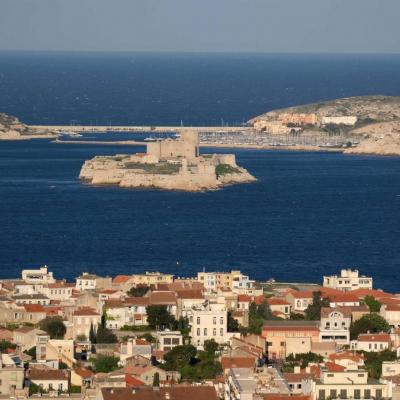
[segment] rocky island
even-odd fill
[[[227,185],[257,181],[248,171],[237,165],[234,154],[207,154],[199,155],[198,132],[188,130],[181,133],[180,138],[176,140],[170,139],[156,141],[147,143],[147,152],[130,155],[98,156],[85,162],[80,172],[80,180],[93,185],[116,185],[127,188],[153,188],[171,190],[196,191],[212,190]]]
[[[258,132],[264,132],[271,135],[291,135],[295,137],[325,138],[328,145],[332,138],[340,136],[344,138],[342,146],[344,153],[355,154],[400,155],[400,97],[390,96],[360,96],[339,99],[335,100],[292,107],[268,112],[252,119],[247,122]]]
[[[41,130],[33,129],[27,125],[19,121],[18,118],[0,112],[0,140],[28,140],[38,138],[52,138],[58,136],[55,132],[45,129]]]

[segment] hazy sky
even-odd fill
[[[0,0],[0,49],[57,50],[167,51],[290,52],[391,52],[400,53],[400,0]]]

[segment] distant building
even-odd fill
[[[360,289],[372,289],[373,285],[373,281],[372,277],[359,276],[359,270],[343,269],[342,268],[340,276],[335,275],[323,277],[323,286],[344,291],[350,291]]]
[[[87,307],[83,307],[74,311],[72,318],[72,338],[75,339],[83,335],[86,339],[90,339],[89,338],[90,331],[92,327],[97,332],[97,328],[101,321],[101,317],[99,313],[95,310],[91,308]]]
[[[243,274],[238,270],[233,270],[229,272],[198,272],[197,277],[198,281],[202,283],[207,291],[216,291],[220,288],[229,288],[234,292],[238,294],[248,294],[254,290],[254,280],[250,280],[249,276]]]
[[[45,284],[54,283],[55,281],[54,276],[53,278],[53,273],[48,271],[48,266],[44,266],[39,269],[26,269],[22,271],[22,278],[25,282],[29,283],[40,284]]]
[[[391,339],[389,334],[385,333],[375,333],[373,334],[360,334],[356,340],[351,342],[351,349],[353,350],[369,352],[378,352],[392,348],[391,347]]]
[[[112,286],[112,277],[101,277],[94,274],[90,274],[85,271],[82,275],[77,278],[76,283],[76,289],[80,291],[111,288]]]
[[[322,121],[321,121],[323,125],[331,124],[340,125],[354,126],[358,120],[357,116],[327,116],[322,118]]]
[[[6,354],[0,354],[0,395],[5,396],[9,396],[8,399],[14,398],[16,391],[21,390],[24,385],[24,370],[23,363],[16,363],[15,358],[10,356]]]

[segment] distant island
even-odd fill
[[[41,130],[33,129],[28,125],[24,124],[18,120],[18,118],[0,112],[0,140],[26,140],[38,138],[52,138],[58,135],[53,131],[46,129]]]
[[[147,143],[147,152],[129,155],[99,156],[85,162],[80,172],[80,180],[95,185],[116,185],[128,188],[153,188],[171,190],[196,191],[212,190],[227,185],[257,181],[248,171],[236,165],[235,154],[207,154],[199,155],[198,132],[191,130],[181,131],[180,138],[176,140],[170,139],[156,141]]]
[[[316,137],[322,135],[333,137],[340,135],[350,138],[343,152],[349,154],[400,155],[400,96],[360,96],[298,106],[271,111],[251,119],[247,123],[252,126],[256,132],[264,132],[271,135],[291,135]]]

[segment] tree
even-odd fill
[[[135,297],[142,297],[148,292],[150,288],[147,286],[136,286],[138,287],[134,287],[130,288],[128,292],[127,291],[128,296]]]
[[[96,342],[96,330],[94,328],[93,323],[91,323],[89,334],[89,339],[92,344],[95,344]]]
[[[204,351],[210,356],[215,357],[215,354],[219,347],[218,343],[213,339],[209,340],[206,340],[204,343]]]
[[[165,369],[170,370],[178,370],[191,362],[194,357],[196,356],[197,352],[196,348],[192,345],[181,345],[175,347],[170,351],[164,355],[165,365]]]
[[[290,316],[290,320],[304,320],[305,318],[306,317],[302,314],[298,313],[291,313]]]
[[[167,307],[163,305],[150,305],[146,307],[146,310],[148,323],[152,328],[156,328],[158,330],[161,328],[168,328],[172,326],[175,320],[175,319],[168,311]]]
[[[258,306],[257,311],[258,315],[265,320],[271,320],[275,319],[275,318],[272,313],[270,306],[267,301],[264,301]]]
[[[382,374],[382,363],[385,361],[393,361],[397,360],[396,351],[385,350],[381,352],[364,352],[365,361],[365,365],[371,378],[379,379]]]
[[[350,329],[350,336],[353,341],[358,338],[359,334],[366,333],[371,332],[369,333],[388,332],[390,329],[390,327],[386,320],[378,314],[372,313],[365,315],[358,320],[351,324]]]
[[[94,359],[92,360],[96,373],[101,372],[107,373],[116,370],[118,367],[119,358],[113,357],[114,356],[103,355],[99,355]]]
[[[227,328],[228,332],[238,332],[239,330],[239,325],[238,321],[234,318],[232,316],[231,312],[228,312],[227,317]]]
[[[34,346],[29,349],[24,351],[24,353],[30,356],[31,356],[32,359],[36,359],[36,346]]]
[[[148,332],[139,336],[138,337],[138,338],[143,339],[150,343],[154,343],[156,342],[156,338],[149,333]]]
[[[329,307],[329,302],[330,302],[329,298],[322,298],[321,296],[321,292],[319,291],[315,291],[317,292],[313,292],[313,299],[312,304],[309,305],[305,311],[305,316],[307,320],[320,320],[321,316],[321,308],[324,307]]]
[[[117,343],[118,341],[117,336],[108,329],[100,325],[97,330],[96,335],[96,343],[106,344],[107,343]]]
[[[66,332],[66,328],[61,318],[57,317],[48,317],[39,322],[40,329],[48,333],[51,339],[63,339]]]
[[[370,312],[379,312],[381,307],[381,303],[372,296],[371,295],[367,295],[364,299],[365,304],[369,307]]]
[[[34,383],[32,382],[30,382],[29,385],[29,396],[31,396],[35,394],[42,393],[42,388]]]
[[[81,334],[77,336],[76,339],[76,340],[80,342],[84,342],[88,340],[87,339],[86,335],[82,334]]]
[[[160,377],[158,372],[156,372],[153,377],[153,387],[159,387],[160,385]]]
[[[6,351],[8,349],[15,349],[16,347],[16,345],[15,344],[3,339],[3,340],[0,341],[0,352],[2,353]]]

